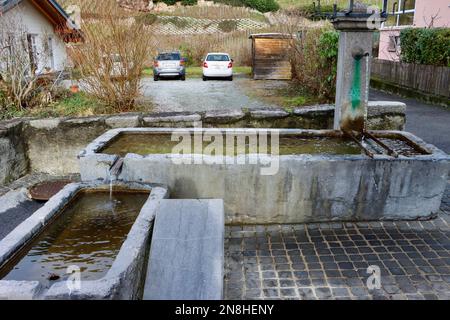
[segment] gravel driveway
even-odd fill
[[[144,96],[150,99],[155,106],[155,111],[169,111],[173,112],[182,111],[204,111],[225,109],[234,110],[244,108],[276,108],[277,106],[260,100],[252,96],[251,92],[247,89],[250,82],[259,86],[269,86],[273,88],[285,85],[285,82],[277,81],[259,81],[255,82],[247,78],[235,78],[234,82],[218,80],[202,81],[202,79],[187,79],[186,81],[170,80],[163,80],[156,82],[149,78],[145,78],[142,84],[142,88]]]

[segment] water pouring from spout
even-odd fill
[[[112,202],[113,191],[113,187],[114,183],[118,178],[122,170],[123,164],[123,158],[122,160],[121,158],[114,162],[114,163],[108,171],[108,177],[110,185],[110,198]]]

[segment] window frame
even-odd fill
[[[54,49],[53,41],[53,37],[51,36],[47,36],[44,42],[43,41],[44,51],[47,56],[46,59],[48,59],[49,66],[48,64],[47,68],[48,67],[52,70],[56,69],[55,68]]]
[[[32,74],[36,73],[39,67],[38,54],[38,43],[37,43],[39,35],[34,33],[27,33],[26,37],[27,43],[27,48],[30,61],[30,65]]]
[[[230,56],[231,55],[225,54],[210,54],[206,57],[205,61],[210,62],[231,62],[232,60]],[[227,58],[229,59],[227,60],[209,60],[207,59],[214,56],[228,57]]]
[[[397,0],[397,11],[390,13],[388,8],[388,13],[391,15],[395,15],[395,25],[390,26],[386,26],[386,22],[383,23],[383,27],[393,27],[406,26],[410,26],[414,24],[408,25],[400,25],[400,16],[404,14],[409,14],[413,13],[413,20],[416,11],[415,9],[416,3],[414,3],[414,9],[407,9],[403,10],[402,8],[403,8],[405,4],[405,0]],[[412,0],[408,0],[406,1],[410,1]]]
[[[400,47],[400,36],[398,35],[390,35],[389,37],[389,41],[388,52],[398,52],[398,51]]]

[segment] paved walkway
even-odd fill
[[[324,223],[320,224],[231,227],[227,228],[225,295],[227,299],[407,299],[415,300],[450,299],[450,185],[449,185],[438,218],[430,221],[353,223]],[[378,266],[381,272],[381,290],[367,290],[368,266]]]

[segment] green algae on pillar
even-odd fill
[[[361,59],[355,59],[354,61],[354,65],[353,80],[351,88],[351,98],[353,112],[361,106]]]

